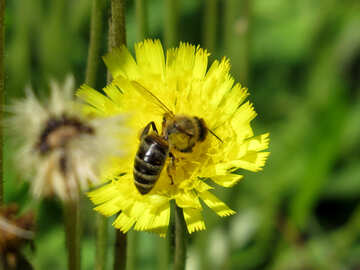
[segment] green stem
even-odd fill
[[[169,250],[170,246],[169,239],[167,238],[165,239],[161,238],[160,238],[156,241],[158,241],[157,247],[158,267],[159,270],[168,270],[169,266]]]
[[[179,4],[178,0],[165,0],[165,14],[164,33],[165,45],[167,48],[174,47],[178,41],[178,8]]]
[[[109,43],[110,41],[110,48],[120,47],[122,45],[126,45],[126,39],[125,18],[125,11],[126,1],[124,0],[111,0],[111,25]]]
[[[205,6],[204,27],[204,32],[203,30],[204,35],[203,39],[204,43],[204,47],[207,48],[210,52],[214,52],[215,50],[216,43],[217,25],[218,16],[217,15],[217,8],[218,0],[207,0]]]
[[[110,52],[113,48],[119,47],[122,45],[126,45],[126,40],[125,17],[125,0],[111,0],[111,16],[109,28],[109,48]],[[126,251],[127,241],[126,234],[123,234],[121,231],[117,230],[115,231],[116,237],[114,251],[114,270],[124,270],[126,267]],[[108,72],[108,83],[110,83],[111,77]]]
[[[107,261],[107,252],[108,230],[108,222],[107,218],[103,216],[100,214],[96,214],[96,225],[97,223],[96,232],[96,243],[95,264],[95,270],[102,270],[106,269]]]
[[[236,79],[240,80],[241,84],[246,84],[248,80],[249,66],[249,60],[248,56],[249,46],[249,32],[251,9],[251,4],[250,0],[227,0],[225,5],[224,24],[225,29],[224,30],[224,47],[231,59],[233,67],[233,73]]]
[[[80,204],[79,200],[71,200],[64,203],[64,212],[65,226],[66,242],[68,254],[68,270],[80,270],[81,262],[81,240],[80,242],[81,237],[80,210],[79,204]]]
[[[103,25],[102,20],[103,16],[104,2],[103,0],[93,0],[92,7],[91,23],[90,32],[90,43],[89,45],[85,83],[92,87],[96,87],[97,72],[101,59],[101,55],[100,51],[102,38],[102,33]]]
[[[140,41],[144,40],[146,38],[147,34],[147,1],[149,0],[136,0],[135,3],[136,18],[137,30],[137,40]]]
[[[89,46],[87,63],[85,83],[92,87],[96,87],[97,73],[100,62],[101,56],[100,50],[101,46],[103,25],[102,20],[103,16],[104,2],[103,0],[93,0],[92,6],[92,10],[90,32],[90,42]],[[96,241],[95,264],[95,270],[102,270],[106,269],[107,257],[107,219],[100,214],[96,214]]]
[[[127,263],[127,270],[134,270],[138,269],[137,266],[136,261],[137,263],[136,252],[138,237],[138,235],[136,231],[132,231],[127,234],[128,239],[127,240]]]
[[[5,0],[0,0],[0,121],[1,123],[3,118],[4,104],[4,56],[5,36],[5,26],[4,22],[5,10]],[[3,131],[2,126],[1,124],[0,131],[0,206],[4,201],[4,197],[3,199],[4,194],[3,181],[3,142],[4,144],[3,137]]]
[[[123,233],[119,230],[116,230],[115,248],[114,257],[114,270],[125,270],[126,268],[126,257],[127,239],[127,235]]]
[[[182,208],[179,208],[176,204],[175,209],[175,240],[174,261],[174,270],[183,270],[185,269],[186,261],[186,243],[187,241],[186,236],[187,238],[186,231],[186,226],[183,214]]]

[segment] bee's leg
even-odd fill
[[[169,156],[171,159],[171,164],[167,166],[167,172],[169,177],[171,181],[172,186],[174,183],[173,178],[171,174],[171,170],[175,170],[175,161],[176,159],[174,155],[170,152],[169,151]]]
[[[149,133],[150,129],[151,126],[153,130],[158,134],[158,131],[154,122],[155,121],[152,121],[146,125],[142,132],[140,136],[140,140],[141,139]]]

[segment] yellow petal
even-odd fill
[[[95,210],[106,216],[111,216],[121,211],[121,208],[118,206],[119,198],[115,198],[113,199],[108,201],[95,207],[94,210]]]
[[[124,213],[121,213],[116,219],[113,223],[113,225],[114,227],[119,229],[124,233],[128,232],[134,224],[135,222],[135,218]]]
[[[235,214],[235,211],[231,210],[225,203],[221,201],[214,195],[208,191],[206,191],[199,194],[199,195],[206,205],[210,208],[218,215],[222,217],[231,215]]]
[[[260,135],[252,138],[248,140],[248,151],[262,151],[268,148],[269,144],[269,133],[265,133],[265,134]]]
[[[143,73],[147,74],[158,75],[160,79],[163,77],[165,69],[165,61],[163,49],[161,44],[159,40],[153,40],[155,41],[149,39],[142,42],[136,44],[135,47],[136,61],[138,66]]]
[[[232,171],[233,169],[240,168],[255,172],[262,170],[262,168],[265,164],[266,160],[270,153],[268,152],[258,152],[250,151],[252,152],[247,152],[241,159],[237,160],[233,160],[228,162],[222,163],[220,163],[215,166],[217,175],[218,174],[225,174],[230,170]]]
[[[224,187],[231,187],[238,183],[242,178],[243,180],[243,175],[229,174],[225,175],[221,175],[210,177],[212,181],[213,181],[219,185],[223,186]]]
[[[87,193],[87,194],[92,202],[96,205],[103,203],[117,197],[118,193],[119,193],[117,189],[113,186],[113,183],[108,183],[110,184],[107,184],[102,187],[98,188],[95,190]]]
[[[193,208],[200,209],[202,208],[199,200],[195,192],[190,190],[190,191],[179,192],[175,198],[176,199],[176,203],[179,207],[184,208]]]
[[[115,115],[114,114],[119,111],[118,110],[117,105],[115,104],[108,98],[97,91],[86,85],[82,85],[80,89],[76,92],[76,96],[77,96],[89,104],[97,109],[99,114],[103,116]]]
[[[134,59],[130,53],[126,46],[121,46],[121,48],[116,48],[114,49],[109,53],[105,56],[103,58],[106,65],[109,70],[114,78],[115,78],[120,75],[130,79],[134,79],[139,76],[138,75],[138,68]]]
[[[113,83],[112,83],[108,85],[103,89],[106,94],[114,103],[118,105],[122,104],[123,100],[123,96],[118,87]]]
[[[170,207],[168,203],[161,208],[156,211],[158,212],[151,213],[151,216],[147,216],[142,219],[144,220],[138,220],[136,225],[134,229],[137,230],[144,230],[160,234],[163,238],[166,234],[170,219]],[[148,218],[148,222],[144,221],[145,218]]]
[[[232,125],[234,128],[236,130],[240,128],[244,125],[249,124],[251,120],[253,120],[256,116],[256,112],[255,112],[252,104],[249,101],[240,106],[240,107],[236,112],[233,117],[232,121]]]
[[[183,212],[185,221],[187,226],[188,231],[191,235],[192,232],[204,230],[206,229],[205,224],[203,218],[201,214],[201,210],[192,208],[183,208]]]

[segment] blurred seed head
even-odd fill
[[[14,137],[18,137],[19,150],[16,157],[16,164],[26,177],[31,178],[33,195],[37,198],[56,194],[61,200],[77,200],[80,191],[87,190],[89,185],[98,183],[102,168],[106,162],[123,154],[122,134],[126,133],[123,116],[117,116],[106,118],[89,119],[82,115],[79,104],[73,99],[74,81],[70,75],[62,86],[53,80],[50,85],[50,98],[41,104],[30,88],[26,89],[26,99],[15,101],[11,108],[12,116],[8,119],[7,124],[13,133]]]

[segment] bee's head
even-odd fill
[[[196,135],[196,128],[194,125],[193,119],[189,117],[178,115],[180,116],[175,116],[171,118],[164,116],[163,124],[164,128],[164,136],[166,140],[168,140],[170,147],[174,148],[181,152],[191,152],[197,140]]]

